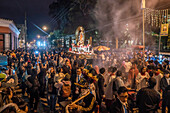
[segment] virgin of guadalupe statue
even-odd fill
[[[76,31],[76,35],[77,45],[79,46],[84,45],[84,41],[85,37],[84,35],[84,31],[83,27],[78,27]]]

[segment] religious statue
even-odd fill
[[[81,26],[77,28],[76,32],[76,36],[77,46],[79,46],[84,45],[84,41],[85,37],[83,26],[82,28]]]

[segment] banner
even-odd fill
[[[168,36],[168,31],[169,27],[168,24],[162,24],[161,27],[161,31],[160,35],[163,36]]]

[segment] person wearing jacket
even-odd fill
[[[168,107],[168,113],[170,113],[170,86],[169,84],[165,90],[165,97],[166,103],[166,107]]]
[[[148,82],[149,84],[149,86],[141,89],[137,94],[136,101],[137,105],[139,109],[139,113],[157,113],[158,108],[159,110],[160,95],[154,88],[156,84],[156,79],[154,78],[150,78]]]
[[[170,86],[169,80],[170,80],[169,76],[169,72],[167,71],[164,72],[164,76],[161,80],[160,83],[160,87],[163,93],[162,98],[163,96],[162,107],[162,113],[165,113],[166,107],[166,100],[165,97],[166,99],[165,90],[168,86],[169,84]]]
[[[108,111],[110,109],[110,107],[115,99],[115,94],[112,89],[113,89],[113,82],[116,77],[117,68],[115,67],[110,67],[109,70],[108,69],[110,75],[108,77],[107,84],[105,85],[107,85],[105,89],[105,97],[106,107]]]
[[[99,101],[98,102],[99,106],[101,106],[102,98],[106,97],[104,95],[104,78],[105,68],[102,68],[99,70],[100,74],[98,74],[98,80],[99,94]]]
[[[140,89],[148,86],[148,80],[150,76],[149,75],[147,71],[146,73],[146,68],[144,67],[142,67],[140,73],[139,72],[136,78],[137,90],[141,90]]]
[[[39,90],[40,90],[40,97],[44,97],[45,88],[46,84],[46,78],[45,80],[46,73],[46,69],[44,68],[43,67],[38,75],[38,78],[40,85],[41,86]]]
[[[110,113],[131,113],[128,103],[127,99],[128,101],[128,92],[127,88],[123,86],[124,87],[120,87],[117,92],[118,94],[116,99],[110,107]]]
[[[34,111],[36,113],[37,111],[38,104],[39,100],[39,90],[40,84],[38,80],[37,73],[36,69],[34,69],[33,68],[31,77],[28,78],[28,80],[31,84],[30,91],[30,105],[31,111]],[[34,101],[35,99],[35,103]]]

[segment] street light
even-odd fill
[[[43,26],[43,30],[46,31],[47,29],[47,27],[45,26]]]
[[[37,38],[40,38],[40,35],[37,35]]]

